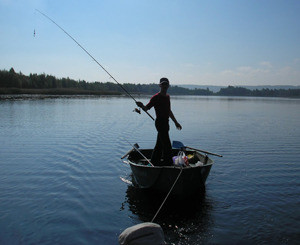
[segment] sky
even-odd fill
[[[98,81],[102,82],[113,81],[77,44],[55,25],[34,9],[38,9],[51,18],[80,43],[119,83],[139,83],[144,84],[157,83],[161,77],[168,77],[171,84],[217,85],[221,86],[236,85],[300,85],[300,0],[130,0],[0,0],[0,69],[9,70],[12,66],[15,71],[28,75],[32,73],[53,75],[59,78],[66,77],[91,82]]]

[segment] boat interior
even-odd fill
[[[206,154],[202,154],[196,151],[192,150],[185,150],[184,153],[187,158],[187,162],[185,166],[183,167],[196,167],[205,165],[210,164],[214,163],[213,162]],[[153,149],[139,149],[140,153],[136,150],[132,151],[129,155],[127,159],[137,164],[143,165],[150,166],[149,161],[151,160],[151,156]],[[178,156],[181,150],[179,149],[172,149],[172,156],[174,157]],[[144,159],[147,158],[148,160]]]

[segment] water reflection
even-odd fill
[[[204,242],[210,236],[211,232],[210,232],[213,222],[211,213],[213,209],[213,201],[209,198],[205,192],[188,199],[181,200],[170,196],[167,200],[153,222],[157,223],[161,225],[165,233],[166,242],[179,244],[199,244]],[[122,209],[124,209],[127,205],[129,210],[133,215],[132,219],[136,219],[141,222],[150,222],[153,218],[161,205],[166,195],[161,194],[155,191],[139,189],[131,185],[127,188],[125,200],[122,204]]]

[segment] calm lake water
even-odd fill
[[[120,176],[130,180],[130,168],[120,161],[120,157],[131,147],[126,141],[139,144],[141,148],[152,148],[156,138],[156,131],[152,120],[144,112],[140,115],[133,112],[135,105],[131,99],[126,97],[85,97],[63,98],[48,99],[4,100],[0,102],[0,244],[118,244],[118,235],[127,227],[151,220],[162,202],[161,198],[134,188],[121,181]],[[181,202],[169,199],[155,220],[163,227],[167,242],[178,244],[299,244],[300,234],[300,100],[279,98],[197,97],[178,97],[172,96],[171,100],[173,112],[184,128],[179,132],[171,121],[170,140],[179,140],[192,147],[222,154],[224,158],[212,157],[215,161],[206,183],[206,192],[192,199]],[[149,98],[140,98],[142,102],[147,102]],[[154,114],[153,108],[150,113]]]

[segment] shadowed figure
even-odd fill
[[[178,123],[171,109],[170,98],[169,94],[166,93],[169,87],[169,80],[166,78],[161,78],[159,84],[160,90],[161,91],[152,96],[149,102],[146,106],[141,102],[136,102],[137,105],[145,111],[146,111],[154,107],[156,115],[155,125],[158,133],[157,136],[156,144],[153,151],[151,159],[152,164],[159,166],[165,166],[172,165],[172,147],[171,142],[169,136],[169,118],[171,118],[175,124],[177,129],[180,130],[182,129],[181,125]],[[163,161],[160,160],[163,159]]]

